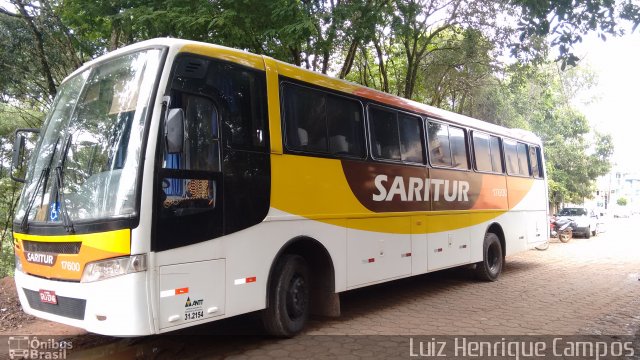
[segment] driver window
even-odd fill
[[[178,107],[184,109],[184,142],[182,152],[178,153],[169,153],[165,151],[164,156],[163,169],[183,170],[184,177],[166,177],[162,179],[162,185],[164,197],[162,201],[165,215],[186,215],[201,212],[216,207],[216,181],[207,176],[194,176],[198,174],[221,172],[220,157],[219,117],[217,108],[212,100],[206,97],[187,94],[181,94],[173,97],[172,102],[172,108]]]
[[[189,170],[220,171],[220,166],[218,124],[218,112],[212,101],[204,97],[192,96],[185,96],[185,158],[186,156],[185,168]]]

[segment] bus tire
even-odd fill
[[[501,274],[504,262],[504,257],[503,250],[497,235],[489,232],[485,236],[483,247],[483,261],[476,263],[476,275],[480,280],[487,281],[496,281]]]
[[[305,327],[309,314],[309,277],[308,270],[305,259],[299,255],[285,254],[278,261],[274,270],[268,291],[268,306],[262,313],[262,321],[266,332],[270,335],[280,337],[292,337],[301,332]]]

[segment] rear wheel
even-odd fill
[[[306,324],[309,314],[309,279],[307,266],[305,260],[300,255],[285,254],[278,261],[275,268],[270,282],[271,284],[268,290],[268,306],[262,313],[262,319],[264,327],[267,333],[274,336],[285,337],[291,337],[301,332]]]
[[[592,236],[597,236],[597,235],[599,231],[597,223],[596,226],[594,230],[592,232]]]
[[[483,248],[483,261],[476,263],[476,274],[479,279],[486,281],[496,281],[501,273],[504,262],[504,255],[503,250],[497,235],[493,233],[487,233],[485,236]]]

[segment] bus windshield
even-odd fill
[[[87,221],[116,217],[127,217],[136,215],[135,194],[145,121],[150,104],[150,99],[160,63],[161,50],[151,49],[125,55],[99,63],[67,80],[60,88],[44,127],[30,166],[24,192],[16,213],[16,221],[31,222],[62,222],[61,199],[70,221]]]

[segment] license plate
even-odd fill
[[[57,304],[57,299],[56,295],[54,291],[46,290],[39,290],[40,301],[44,303],[55,304]]]

